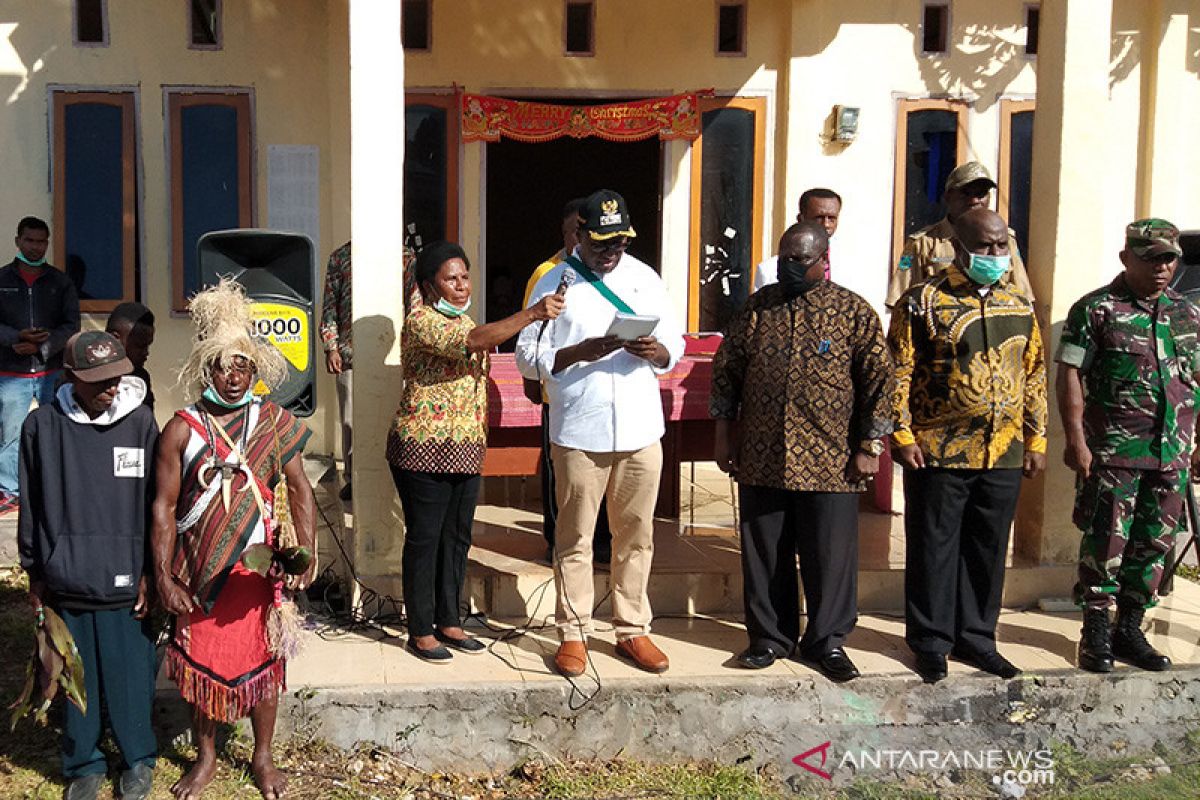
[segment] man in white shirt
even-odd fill
[[[555,553],[557,593],[556,620],[561,644],[555,658],[556,669],[565,676],[579,676],[585,671],[594,597],[591,541],[601,498],[606,497],[612,537],[613,622],[617,640],[617,653],[649,672],[665,672],[670,662],[648,637],[652,615],[646,589],[653,555],[653,513],[662,469],[661,437],[665,431],[658,375],[669,371],[684,353],[682,329],[673,313],[665,285],[652,268],[624,251],[635,233],[623,197],[608,189],[591,194],[580,213],[580,242],[571,255],[540,279],[529,297],[531,304],[567,285],[565,311],[547,326],[530,325],[519,335],[515,359],[525,377],[542,381],[549,399],[551,444],[559,509]],[[659,318],[652,335],[626,341],[606,335],[617,311]],[[575,282],[563,278],[569,269]]]
[[[841,197],[835,191],[825,188],[812,188],[801,194],[796,222],[813,221],[821,225],[831,239],[837,229],[842,203]],[[778,281],[778,271],[777,256],[771,256],[756,266],[752,287],[753,292]],[[825,253],[825,280],[831,280],[830,247]]]

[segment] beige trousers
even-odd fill
[[[607,495],[607,509],[612,535],[612,560],[611,565],[613,624],[618,641],[648,634],[652,615],[647,590],[653,555],[653,515],[662,469],[661,443],[631,452],[597,453],[551,445],[559,510],[556,527],[556,577],[557,593],[556,622],[560,640],[584,640],[592,631],[592,610],[594,602],[592,539],[601,499]]]

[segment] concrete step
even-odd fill
[[[625,757],[657,761],[700,758],[767,766],[802,779],[805,794],[829,784],[793,763],[793,758],[830,742],[825,768],[836,785],[863,773],[844,764],[845,754],[860,751],[1028,751],[1064,743],[1090,756],[1136,755],[1158,744],[1174,747],[1194,728],[1200,697],[1200,587],[1181,579],[1176,592],[1148,614],[1147,636],[1176,663],[1169,673],[1148,673],[1121,663],[1110,675],[1093,675],[1073,668],[1080,624],[1078,612],[1005,611],[997,629],[999,649],[1026,674],[1005,682],[951,659],[948,678],[932,687],[919,682],[903,637],[903,621],[892,616],[863,614],[845,646],[863,676],[847,684],[832,684],[808,665],[786,658],[758,672],[737,667],[733,658],[746,644],[746,632],[736,616],[658,617],[651,635],[672,661],[668,673],[645,674],[615,654],[613,628],[601,622],[592,638],[588,674],[570,682],[553,672],[552,659],[557,643],[553,629],[523,631],[525,620],[470,621],[467,629],[489,646],[481,655],[457,654],[447,666],[424,663],[405,649],[402,631],[387,625],[345,627],[317,618],[304,650],[288,667],[289,692],[283,698],[279,720],[282,732],[321,738],[346,748],[365,741],[404,753],[404,758],[426,770],[501,771],[529,758],[549,759]],[[173,686],[160,681],[158,724],[168,740],[187,729],[187,715]]]

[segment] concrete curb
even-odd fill
[[[1123,669],[1104,677],[1070,670],[1003,681],[981,674],[955,676],[931,687],[910,676],[867,676],[841,687],[819,678],[710,679],[673,681],[653,678],[609,680],[591,702],[578,709],[582,698],[564,681],[399,687],[292,687],[281,704],[280,733],[320,738],[347,749],[365,741],[404,754],[405,758],[424,769],[482,773],[505,769],[528,759],[608,759],[621,756],[651,761],[709,759],[725,763],[776,764],[784,775],[799,775],[825,783],[793,763],[793,758],[828,742],[826,769],[835,785],[866,773],[844,766],[843,754],[860,751],[1032,751],[1063,743],[1091,757],[1109,758],[1149,751],[1158,742],[1172,747],[1200,725],[1200,667],[1159,674]],[[186,728],[186,711],[172,689],[161,692],[159,720],[168,736]]]

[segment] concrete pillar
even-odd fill
[[[1189,149],[1194,130],[1182,124],[1178,113],[1182,98],[1187,96],[1185,84],[1196,79],[1186,71],[1189,54],[1189,0],[1145,0],[1141,38],[1141,92],[1142,96],[1138,143],[1136,216],[1140,218],[1152,216],[1164,217],[1183,225],[1187,207],[1187,194],[1194,192],[1192,177],[1187,169],[1180,169],[1179,155]]]
[[[398,500],[385,458],[386,433],[400,396],[399,336],[403,320],[403,234],[404,72],[399,3],[392,0],[350,0],[350,68],[351,226],[353,245],[353,275],[352,279],[354,360],[353,407],[354,451],[353,475],[355,520],[352,549],[360,577],[374,589],[399,597],[398,581],[403,532]]]
[[[1037,296],[1050,380],[1050,422],[1047,472],[1036,480],[1025,482],[1017,517],[1017,557],[1028,564],[1068,564],[1077,557],[1079,533],[1070,520],[1074,493],[1074,475],[1062,465],[1063,428],[1055,407],[1052,357],[1062,323],[1073,301],[1093,287],[1095,265],[1114,261],[1115,254],[1105,251],[1104,239],[1095,229],[1105,218],[1105,192],[1096,179],[1096,165],[1105,163],[1106,126],[1112,10],[1111,3],[1092,0],[1045,0],[1042,4],[1037,83],[1037,105],[1034,135],[1029,272]],[[1068,587],[1046,587],[1049,595]]]

